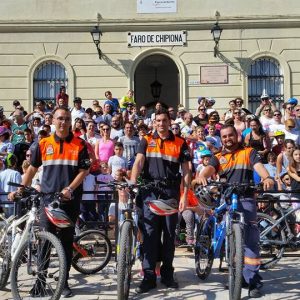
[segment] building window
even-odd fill
[[[260,103],[260,97],[264,91],[269,95],[276,104],[277,108],[284,100],[284,89],[283,91],[284,77],[279,62],[272,58],[264,57],[256,60],[251,66],[250,71],[248,75],[248,97],[249,107],[250,111],[254,112]]]
[[[39,100],[43,100],[47,103],[51,102],[55,103],[56,94],[59,93],[59,88],[63,85],[67,88],[68,84],[68,80],[67,73],[63,65],[55,61],[48,61],[39,65],[36,69],[34,75],[33,84],[34,92],[33,97],[34,95],[34,101]]]

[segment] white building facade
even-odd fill
[[[296,0],[279,1],[273,0],[253,0],[249,2],[234,0],[229,1],[181,0],[85,0],[46,1],[42,0],[1,0],[0,5],[0,103],[6,111],[12,110],[12,101],[18,99],[26,110],[31,110],[35,99],[53,100],[61,85],[65,85],[71,101],[76,96],[83,98],[83,107],[90,107],[93,99],[103,100],[106,89],[112,91],[114,97],[120,98],[125,95],[128,89],[133,89],[138,106],[159,100],[170,106],[182,104],[193,112],[197,110],[197,100],[199,96],[212,97],[216,99],[216,107],[222,110],[228,106],[228,101],[237,97],[242,97],[250,109],[255,107],[264,89],[278,104],[292,96],[300,97],[300,2]],[[218,25],[223,29],[216,58],[214,56],[215,43],[212,38],[211,29],[216,21],[216,11],[219,12]],[[98,58],[98,53],[90,33],[97,24],[102,32],[100,47],[103,59]],[[161,85],[160,97],[153,97],[150,84],[157,80]]]

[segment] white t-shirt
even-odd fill
[[[259,119],[262,125],[264,131],[269,132],[269,129],[270,125],[274,124],[274,122],[275,122],[273,118],[266,118],[265,116],[261,116],[260,119]]]
[[[94,191],[95,189],[96,183],[95,176],[90,174],[89,174],[84,178],[83,183],[83,191]],[[95,194],[84,194],[83,192],[82,197],[82,199],[83,201],[88,200],[95,200]]]
[[[122,156],[120,156],[114,155],[110,157],[108,161],[108,166],[109,166],[111,170],[111,174],[114,178],[117,170],[122,169],[127,169],[127,165],[128,166],[126,158]]]

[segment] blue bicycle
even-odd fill
[[[225,259],[228,265],[229,277],[229,299],[234,300],[240,299],[242,286],[244,255],[244,234],[243,230],[244,224],[244,214],[238,211],[238,202],[239,196],[243,194],[246,188],[249,189],[250,184],[213,182],[205,187],[197,185],[194,189],[196,196],[205,204],[207,209],[210,209],[212,213],[205,218],[202,218],[196,228],[195,259],[196,272],[199,278],[203,280],[209,276],[215,258]]]

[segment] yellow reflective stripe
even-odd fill
[[[256,266],[261,264],[261,259],[259,258],[254,258],[246,257],[245,255],[244,259],[244,263],[248,265],[251,265]]]
[[[42,162],[43,166],[62,165],[73,166],[78,166],[78,160],[74,160],[60,159],[55,159],[53,160],[45,160]]]
[[[164,154],[157,152],[147,152],[146,155],[146,157],[157,158],[163,158],[161,159],[169,161],[174,162],[178,162],[178,159],[169,155]]]

